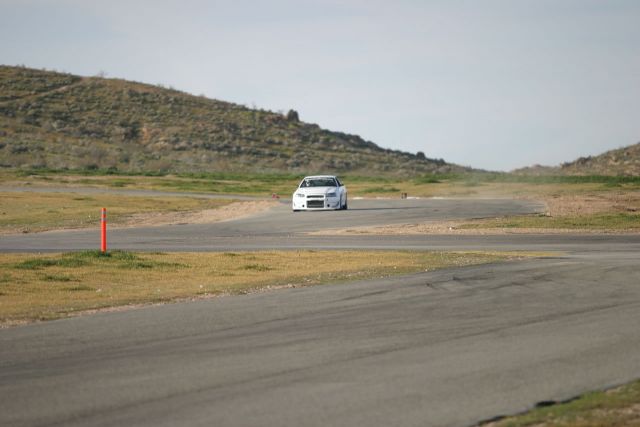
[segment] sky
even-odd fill
[[[493,170],[509,170],[535,164],[553,165],[640,142],[640,0],[342,0],[258,0],[0,0],[0,64],[43,68],[83,75],[100,75],[168,86],[191,93],[274,111],[298,110],[301,120],[332,130],[355,134],[384,147],[417,153],[467,166]]]

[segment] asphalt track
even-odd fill
[[[503,414],[517,413],[543,401],[567,399],[589,390],[603,388],[640,378],[640,237],[632,235],[604,236],[557,235],[449,236],[306,236],[302,230],[536,212],[540,205],[502,200],[410,200],[406,201],[352,201],[348,212],[290,213],[286,206],[248,219],[211,225],[182,225],[158,228],[117,230],[111,233],[112,247],[140,250],[217,250],[323,248],[489,249],[558,251],[553,257],[422,273],[405,277],[253,294],[94,315],[0,330],[0,425],[62,425],[105,426],[126,425],[305,426],[336,425],[465,426]],[[0,251],[50,251],[95,247],[95,230],[0,237]]]
[[[417,199],[401,200],[384,199],[380,200],[350,200],[350,210],[343,211],[292,212],[288,200],[273,209],[245,219],[209,224],[181,224],[170,226],[127,229],[117,229],[109,231],[109,245],[113,248],[133,250],[151,250],[184,251],[240,249],[275,249],[298,246],[296,239],[306,239],[306,232],[336,228],[409,223],[433,220],[479,218],[500,215],[517,215],[544,211],[544,206],[537,202],[502,199]],[[96,229],[64,232],[53,232],[8,236],[0,236],[0,251],[54,251],[99,248],[99,231],[96,223]],[[312,246],[335,240],[315,237],[309,241]],[[348,244],[349,239],[334,239],[342,244]],[[143,192],[147,195],[165,194],[154,192]],[[360,244],[355,238],[353,247],[358,248]]]

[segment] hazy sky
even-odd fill
[[[281,0],[260,1],[120,0],[0,0],[0,63],[52,69],[85,75],[98,74],[169,86],[195,94],[272,110],[297,109],[302,120],[333,130],[354,133],[387,148],[424,152],[427,156],[481,168],[506,170],[537,163],[553,165],[640,141],[640,0],[559,0],[379,1],[375,0],[331,1]]]

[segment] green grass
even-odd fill
[[[444,177],[427,175],[422,177],[416,178],[412,181],[416,184],[437,184],[442,182]]]
[[[361,190],[359,191],[364,194],[379,193],[397,193],[401,191],[401,190],[395,187],[368,187]]]
[[[508,173],[492,172],[475,172],[473,173],[428,174],[417,177],[412,180],[415,184],[425,184],[445,182],[464,182],[469,184],[474,183],[478,184],[487,183],[513,183],[536,184],[586,184],[591,183],[615,185],[624,184],[640,184],[640,176],[619,176],[597,175],[525,175]]]
[[[58,168],[60,169],[42,167],[44,168],[24,168],[15,170],[15,174],[20,177],[58,175],[81,176],[115,176],[113,175],[136,177],[140,176],[153,177],[162,177],[170,175],[182,178],[187,178],[201,180],[235,180],[246,181],[277,182],[284,180],[301,180],[304,175],[284,173],[280,174],[276,173],[253,173],[249,172],[245,173],[223,172],[186,172],[173,174],[166,171],[133,171],[119,170],[116,168],[99,169],[76,168]]]
[[[170,263],[159,261],[150,261],[146,259],[142,259],[137,255],[130,252],[117,250],[109,252],[102,252],[98,250],[91,250],[89,251],[71,252],[63,254],[57,258],[42,258],[38,257],[24,260],[14,266],[15,269],[26,270],[39,270],[51,267],[74,268],[100,265],[132,270],[141,269],[166,268],[186,268],[187,265],[176,263]],[[64,276],[47,275],[43,278],[53,281],[66,281],[59,279]]]
[[[69,282],[74,280],[72,276],[67,275],[53,274],[47,274],[42,277],[43,281],[58,282]]]
[[[606,184],[610,185],[629,184],[640,185],[640,176],[619,176],[597,175],[523,175],[507,173],[487,172],[478,174],[451,174],[442,176],[451,181],[464,181],[468,183],[513,183],[536,184]]]
[[[416,184],[435,184],[443,182],[492,183],[564,184],[580,184],[593,183],[614,185],[625,184],[640,184],[640,176],[579,175],[525,175],[495,172],[475,172],[473,173],[448,173],[444,174],[434,173],[406,179]],[[63,168],[59,169],[49,168],[24,168],[15,170],[16,175],[23,177],[41,175],[110,176],[114,175],[125,176],[137,176],[158,177],[172,175],[182,178],[201,180],[243,181],[253,182],[276,183],[284,181],[298,181],[303,178],[304,174],[288,173],[260,173],[248,172],[244,173],[224,172],[185,172],[173,174],[161,171],[128,171],[115,168],[99,169],[91,169],[81,168],[71,169]],[[339,175],[352,183],[383,183],[402,182],[401,178],[383,175],[369,176],[354,174],[344,173]]]
[[[272,269],[269,266],[260,264],[249,264],[242,267],[246,270],[261,271],[268,271]]]
[[[631,407],[640,405],[640,381],[636,381],[609,391],[600,391],[587,393],[574,400],[549,406],[539,407],[521,415],[505,418],[493,423],[493,427],[556,426],[561,427],[594,427],[617,426],[640,426],[640,410],[631,411]]]
[[[76,285],[78,286],[73,286],[64,288],[64,290],[74,292],[90,291],[94,291],[97,289],[92,287],[84,285]]]
[[[44,169],[15,170],[14,176],[21,178],[25,178],[31,181],[46,181],[51,184],[59,183],[64,185],[71,183],[87,186],[104,186],[112,188],[145,188],[176,192],[200,192],[222,194],[256,194],[269,195],[274,192],[285,194],[293,191],[304,175],[286,174],[227,173],[223,172],[211,173],[181,173],[169,175],[165,173],[123,172],[112,170],[63,169],[59,170]]]

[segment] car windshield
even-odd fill
[[[300,186],[301,188],[312,187],[337,187],[336,181],[332,178],[313,178],[311,179],[306,179],[301,182]]]

